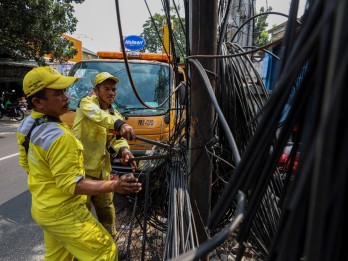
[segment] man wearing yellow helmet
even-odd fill
[[[94,95],[82,98],[76,112],[72,129],[73,133],[82,143],[84,147],[83,153],[85,162],[86,177],[95,180],[110,180],[111,165],[109,149],[110,147],[118,154],[122,161],[128,164],[128,160],[134,157],[130,151],[126,138],[130,140],[136,138],[132,127],[124,122],[123,117],[118,111],[112,108],[112,104],[116,96],[116,85],[119,81],[119,79],[107,72],[101,72],[95,76],[94,83]],[[98,219],[114,238],[116,235],[115,221],[116,223],[115,208],[113,202],[113,193],[106,193],[104,194],[94,195],[87,201],[93,203]],[[114,129],[122,135],[115,136],[110,133],[108,129]],[[137,167],[134,161],[130,164],[133,169]],[[91,208],[90,203],[87,207]]]
[[[99,223],[86,206],[86,195],[91,195],[110,192],[116,192],[126,194],[140,192],[141,186],[131,172],[123,176],[117,180],[99,181],[85,179],[85,173],[82,154],[83,146],[70,131],[69,127],[60,121],[59,117],[68,110],[68,97],[64,90],[77,81],[76,77],[64,77],[51,67],[39,67],[33,69],[26,74],[23,81],[23,89],[28,101],[33,107],[32,113],[23,120],[17,131],[18,143],[20,150],[20,165],[28,172],[28,186],[32,196],[31,212],[33,219],[43,228],[45,243],[45,260],[49,261],[64,260],[71,260],[75,257],[79,260],[118,260],[117,246],[105,228]]]

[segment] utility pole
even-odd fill
[[[189,68],[190,72],[191,87],[190,144],[190,191],[191,203],[197,228],[199,242],[202,243],[208,239],[209,232],[205,230],[211,210],[212,165],[206,152],[205,147],[214,136],[213,123],[214,112],[212,103],[202,79],[195,67],[191,65]],[[190,18],[189,25],[190,23],[189,34],[191,55],[207,55],[216,54],[217,46],[217,20],[218,16],[217,9],[218,4],[217,0],[190,0],[189,6]],[[216,59],[198,59],[205,69],[211,72],[216,72]],[[208,73],[213,86],[215,81],[214,75]]]

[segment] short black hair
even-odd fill
[[[32,103],[32,99],[34,98],[41,99],[45,99],[46,97],[45,92],[45,88],[41,90],[34,94],[30,96],[28,96],[26,97],[28,105],[27,106],[29,110],[35,108],[34,104]]]

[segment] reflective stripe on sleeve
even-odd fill
[[[27,135],[29,132],[35,121],[35,120],[31,115],[29,116],[28,116],[25,120],[21,122],[20,126],[18,128],[18,132],[24,135]]]
[[[45,150],[47,151],[50,147],[53,142],[62,135],[64,134],[64,131],[58,127],[56,123],[52,122],[46,122],[48,123],[44,123],[33,130],[32,136],[31,139],[32,144],[39,146]]]
[[[96,114],[97,110],[95,109],[91,111],[87,114],[88,119],[89,118],[90,118],[94,115]]]
[[[83,179],[85,177],[82,175],[80,175],[75,178],[74,183],[77,183]]]

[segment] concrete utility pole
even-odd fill
[[[212,127],[214,112],[212,103],[205,86],[198,72],[194,66],[190,66],[191,94],[191,121],[190,132],[191,136],[190,141],[190,162],[191,172],[190,187],[191,205],[192,205],[200,243],[204,242],[209,238],[205,228],[211,209],[211,194],[212,166],[205,150],[205,146],[212,138],[214,134]],[[217,12],[218,0],[191,0],[189,7],[191,21],[190,21],[189,35],[191,46],[191,55],[216,54],[217,46],[217,22],[218,14]],[[212,72],[216,71],[216,59],[199,59],[205,69]],[[209,76],[213,83],[215,82],[214,76],[210,75]]]

